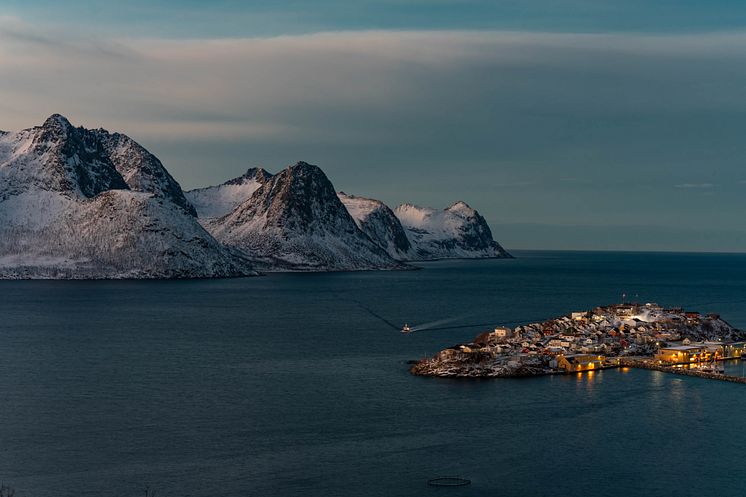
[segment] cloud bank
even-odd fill
[[[4,104],[13,111],[3,119],[3,125],[20,126],[62,105],[79,118],[132,124],[163,137],[191,137],[330,140],[408,139],[419,132],[415,128],[403,137],[399,125],[392,129],[390,123],[440,118],[429,125],[447,128],[468,112],[474,133],[479,133],[479,125],[503,126],[514,113],[546,117],[565,112],[593,118],[611,114],[621,118],[653,113],[744,111],[742,79],[746,74],[746,34],[728,34],[661,36],[557,34],[505,32],[403,32],[381,31],[326,33],[268,38],[211,40],[110,39],[75,37],[64,32],[39,31],[14,19],[0,19],[0,65],[4,76],[0,84]]]
[[[465,197],[492,220],[568,224],[629,223],[629,217],[654,215],[662,223],[709,222],[712,212],[670,191],[715,184],[738,185],[746,145],[746,35],[742,33],[675,35],[595,34],[441,31],[369,31],[217,40],[100,38],[31,26],[7,17],[0,24],[0,129],[17,129],[37,124],[53,112],[64,113],[76,124],[124,131],[155,151],[186,187],[221,181],[258,162],[274,170],[299,158],[322,164],[342,189],[374,195],[393,204],[405,200],[438,205],[446,198]],[[744,207],[723,188],[720,210]],[[623,210],[618,209],[633,190],[638,199]],[[698,186],[687,180],[711,171]],[[736,216],[719,216],[724,229]],[[489,185],[521,185],[513,190]]]

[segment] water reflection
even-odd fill
[[[723,361],[724,368],[727,375],[741,377],[746,377],[746,361],[744,360],[735,359],[731,360]]]
[[[576,386],[576,391],[583,391],[587,394],[593,394],[594,384],[600,381],[600,376],[603,372],[599,370],[587,370],[589,371],[579,372],[575,374]]]

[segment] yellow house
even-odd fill
[[[706,346],[685,345],[680,346],[676,346],[661,348],[655,356],[655,360],[660,362],[681,364],[682,363],[688,363],[710,359],[710,354]]]
[[[601,368],[604,366],[605,356],[592,354],[574,354],[570,355],[557,355],[557,367],[563,369],[568,372],[574,372],[587,371]]]
[[[511,337],[512,335],[513,330],[511,328],[503,327],[496,327],[493,332],[492,335],[498,339]]]

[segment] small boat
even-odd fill
[[[411,328],[405,323],[401,331],[401,333],[409,333],[411,332]]]

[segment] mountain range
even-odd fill
[[[392,210],[380,201],[338,192],[320,168],[301,161],[273,175],[258,167],[222,184],[185,192],[155,156],[126,135],[72,126],[66,118],[55,113],[39,126],[15,132],[0,132],[0,278],[198,278],[246,276],[262,271],[321,271],[411,268],[408,262],[446,258],[511,257],[494,240],[485,219],[461,201],[441,211],[404,204]]]

